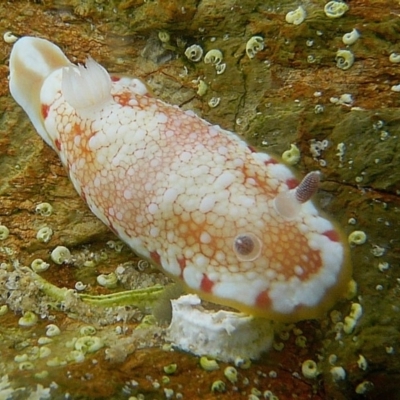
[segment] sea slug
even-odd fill
[[[345,292],[351,276],[346,241],[332,222],[322,216],[310,199],[318,187],[320,173],[310,172],[300,183],[291,170],[274,157],[257,151],[235,134],[205,121],[194,114],[153,98],[141,80],[111,75],[90,57],[85,66],[72,64],[57,46],[46,40],[25,36],[15,43],[10,58],[10,88],[12,96],[25,110],[39,134],[58,154],[78,192],[96,216],[137,253],[158,266],[171,277],[182,282],[187,290],[216,303],[231,306],[249,314],[286,321],[317,317]],[[257,49],[264,43],[256,41]]]

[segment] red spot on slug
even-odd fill
[[[206,292],[207,293],[211,293],[212,289],[214,285],[214,282],[209,279],[207,275],[203,274],[203,276],[200,287],[202,291]]]
[[[299,181],[295,178],[291,178],[287,180],[286,179],[286,183],[289,189],[293,189],[297,187],[299,185]]]
[[[322,233],[322,234],[327,237],[332,241],[335,242],[339,242],[340,240],[339,234],[335,231],[334,230],[330,230],[328,231]]]
[[[118,82],[121,78],[117,76],[111,75],[110,78],[111,76],[111,81],[114,82]]]
[[[268,291],[266,290],[264,290],[257,296],[256,301],[256,305],[260,308],[270,308],[271,304],[271,299],[269,298]]]
[[[56,139],[55,141],[55,145],[59,152],[60,150],[61,152],[61,143],[59,139]]]
[[[46,119],[48,115],[49,110],[49,106],[45,104],[42,104],[41,107],[41,113],[44,119]]]
[[[161,265],[160,256],[156,251],[152,251],[154,252],[150,252],[150,256],[151,258],[156,264]]]
[[[181,270],[182,272],[186,266],[186,259],[182,258],[178,258],[177,260]]]
[[[264,161],[264,165],[271,165],[269,164],[273,165],[278,163],[279,162],[275,159],[273,158],[269,158],[271,159]]]

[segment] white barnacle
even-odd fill
[[[2,305],[0,307],[0,316],[1,316],[5,315],[8,311],[8,305],[6,304]]]
[[[118,280],[117,275],[113,272],[109,274],[102,274],[98,276],[97,277],[96,279],[97,281],[100,285],[110,289],[113,288],[115,288],[117,286]]]
[[[218,97],[213,97],[209,100],[208,105],[212,108],[214,108],[218,106],[220,102],[221,99]]]
[[[63,246],[58,246],[52,251],[51,255],[51,259],[57,264],[60,265],[70,260],[71,256],[70,250],[67,247]]]
[[[346,377],[346,372],[343,367],[339,366],[335,366],[330,369],[330,372],[333,380],[336,381],[344,380]]]
[[[221,63],[223,58],[223,56],[222,52],[218,49],[213,49],[209,51],[208,51],[205,56],[204,59],[204,63],[208,64],[217,65]]]
[[[206,94],[208,87],[208,86],[204,80],[199,80],[198,83],[198,87],[197,94],[202,97],[203,96]]]
[[[319,372],[318,371],[317,364],[312,360],[307,360],[302,363],[302,373],[304,377],[308,379],[312,379],[317,377]]]
[[[94,336],[96,332],[96,328],[95,327],[90,325],[86,325],[81,327],[79,333],[80,331],[80,335],[85,336]]]
[[[305,9],[301,6],[299,6],[296,10],[288,12],[285,18],[286,22],[291,24],[298,25],[302,23],[305,19],[307,15]]]
[[[47,263],[41,259],[36,259],[31,262],[31,267],[34,272],[39,273],[45,271],[49,268],[50,264]]]
[[[226,68],[226,63],[223,63],[215,65],[215,67],[217,75],[219,75],[225,72]]]
[[[46,326],[46,335],[47,337],[51,337],[58,336],[61,332],[58,326],[54,324],[50,324]]]
[[[237,369],[231,366],[229,366],[225,368],[224,373],[225,377],[233,384],[235,384],[237,381],[238,374]]]
[[[350,245],[360,245],[365,243],[367,238],[367,236],[364,231],[355,230],[357,231],[353,231],[348,237],[348,241]]]
[[[365,394],[371,390],[374,386],[374,384],[372,382],[368,381],[364,381],[360,383],[359,383],[356,388],[355,391],[357,394]]]
[[[201,59],[203,55],[203,51],[202,47],[196,44],[194,44],[190,46],[185,50],[185,54],[188,59],[194,62],[199,62]]]
[[[52,214],[53,210],[53,209],[52,205],[46,202],[45,202],[38,204],[35,209],[35,212],[40,215],[43,216],[49,216]]]
[[[53,234],[53,230],[51,228],[47,227],[44,227],[38,230],[36,237],[38,241],[45,243],[49,242]]]
[[[393,63],[400,63],[400,54],[396,53],[391,53],[389,57],[389,61]]]
[[[347,12],[349,8],[347,4],[341,1],[330,1],[325,5],[324,10],[325,13],[327,17],[332,18],[338,18],[342,16]]]
[[[353,65],[354,61],[354,54],[349,50],[345,50],[341,49],[337,51],[335,59],[337,67],[343,70],[347,70]]]
[[[18,37],[14,35],[11,31],[8,31],[3,34],[3,39],[6,43],[10,44],[15,43],[18,39]]]
[[[296,145],[295,144],[291,144],[291,146],[290,150],[286,150],[282,155],[282,159],[286,164],[290,165],[294,165],[298,163],[300,159],[300,151]]]
[[[82,337],[77,339],[74,345],[75,349],[76,350],[81,351],[85,354],[88,353],[92,353],[97,351],[103,347],[104,345],[103,341],[99,337],[93,336],[84,336]]]
[[[0,225],[0,240],[4,240],[8,238],[9,234],[9,229],[4,225]]]
[[[357,359],[357,364],[360,369],[364,371],[368,368],[368,363],[365,357],[361,354],[360,353],[358,360]]]
[[[79,281],[77,282],[76,282],[74,286],[77,291],[82,291],[86,289],[87,285],[86,286],[83,282]]]
[[[36,324],[38,320],[38,318],[36,314],[30,311],[28,311],[23,314],[23,316],[19,319],[18,323],[20,326],[29,327],[30,327]]]
[[[264,38],[260,36],[253,36],[247,41],[246,46],[246,52],[247,56],[251,59],[255,57],[256,54],[264,49]]]
[[[168,43],[170,40],[170,34],[166,31],[159,31],[158,33],[158,37],[161,42],[164,43]]]
[[[345,45],[351,45],[353,44],[359,39],[360,35],[360,34],[357,29],[353,29],[352,31],[343,35],[342,40]]]

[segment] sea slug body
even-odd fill
[[[190,111],[184,111],[151,96],[144,84],[137,79],[112,76],[92,59],[88,59],[85,66],[72,64],[57,46],[43,39],[24,36],[15,43],[10,58],[10,89],[14,98],[25,110],[39,134],[58,154],[76,189],[93,213],[137,253],[160,268],[171,277],[183,283],[187,290],[216,303],[231,306],[250,314],[286,321],[317,317],[345,293],[350,274],[346,241],[330,220],[321,215],[310,199],[319,185],[319,172],[311,172],[300,182],[289,168],[270,155],[256,151],[237,135],[205,121]],[[255,36],[251,56],[263,47],[263,39]]]

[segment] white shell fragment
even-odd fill
[[[351,45],[353,44],[359,39],[360,35],[360,34],[357,29],[353,29],[352,31],[343,35],[342,40],[345,45]]]
[[[221,310],[216,312],[204,309],[201,305],[201,301],[197,295],[185,295],[176,300],[171,300],[172,306],[172,320],[167,333],[168,339],[175,346],[181,349],[195,354],[199,356],[206,355],[224,362],[232,362],[239,357],[243,358],[258,359],[261,353],[267,351],[271,346],[273,338],[273,333],[270,323],[263,319],[258,320],[249,315]]]
[[[286,22],[291,24],[298,25],[302,23],[305,19],[307,15],[305,9],[301,6],[299,6],[296,10],[288,12],[285,18]]]
[[[246,44],[246,52],[247,56],[251,59],[253,59],[258,52],[263,50],[264,48],[264,38],[260,36],[252,36],[254,37],[250,38]]]

